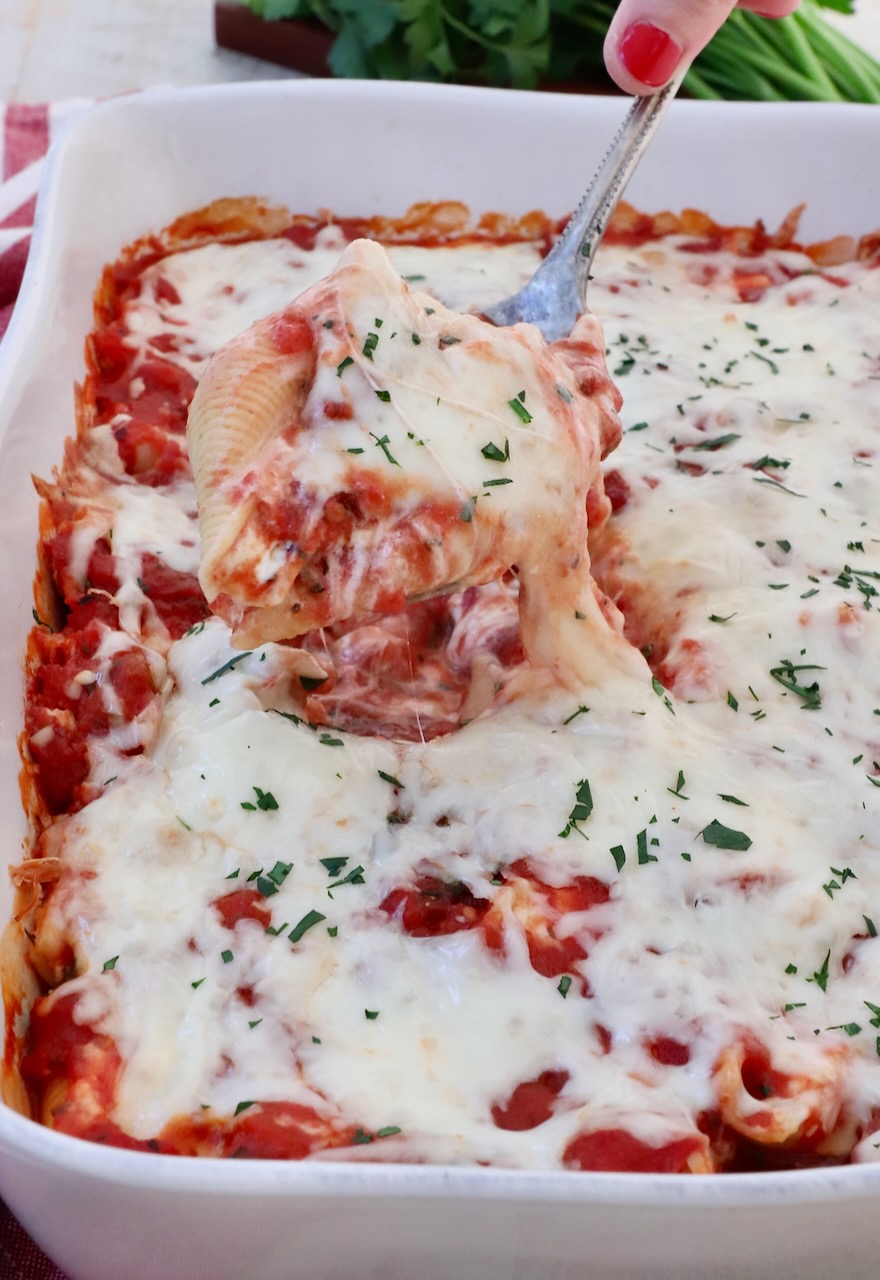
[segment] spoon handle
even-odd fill
[[[586,310],[586,294],[591,264],[605,227],[640,159],[682,81],[683,71],[658,93],[635,99],[614,138],[591,183],[559,239],[526,286],[516,294],[484,310],[484,316],[497,325],[508,325],[523,321],[535,323],[548,341],[566,337],[578,316]]]
[[[590,269],[604,230],[646,148],[678,90],[684,75],[683,70],[668,84],[655,94],[636,98],[612,141],[587,190],[546,260],[545,265],[564,260],[575,263],[581,309],[586,309],[586,293]]]

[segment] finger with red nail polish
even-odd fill
[[[711,39],[737,4],[737,0],[621,0],[606,36],[604,51],[607,70],[618,85],[627,92],[637,94],[649,93],[665,85],[682,66],[689,65]],[[786,17],[798,7],[799,0],[739,0],[739,7],[773,18]]]
[[[684,52],[682,45],[662,29],[649,22],[637,22],[627,28],[620,41],[618,48],[618,56],[627,73],[635,80],[652,88],[658,88],[667,83],[675,72]]]

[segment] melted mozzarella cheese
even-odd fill
[[[590,292],[624,396],[624,441],[612,460],[630,495],[604,537],[598,562],[603,585],[626,603],[644,593],[643,644],[665,647],[664,687],[637,668],[609,667],[584,695],[535,676],[460,731],[428,743],[398,743],[310,726],[292,714],[287,651],[273,644],[242,657],[216,619],[171,647],[172,686],[156,748],[66,825],[65,860],[82,878],[58,904],[88,974],[118,956],[105,996],[80,1012],[119,1042],[124,1065],[115,1119],[126,1131],[149,1137],[176,1114],[231,1113],[242,1099],[293,1099],[372,1130],[399,1125],[408,1155],[553,1169],[570,1139],[584,1130],[622,1127],[654,1145],[692,1131],[697,1115],[717,1105],[716,1066],[729,1047],[750,1037],[767,1048],[775,1070],[838,1083],[839,1103],[859,1123],[880,1103],[874,1005],[880,1005],[878,789],[880,670],[874,587],[880,588],[880,514],[871,473],[877,454],[877,347],[872,325],[880,274],[855,266],[834,269],[845,287],[810,273],[744,304],[728,284],[734,258],[677,252],[675,241],[662,249],[602,248]],[[498,879],[522,858],[551,886],[589,875],[610,885],[610,900],[564,922],[589,954],[579,965],[591,998],[534,971],[518,920],[505,916],[504,955],[486,948],[478,928],[435,938],[410,937],[380,908],[387,895],[425,871],[491,899]],[[272,308],[303,266],[287,241],[178,254],[161,268],[174,282],[197,357]],[[522,1134],[497,1128],[491,1108],[549,1068],[569,1073],[552,1119]],[[267,903],[277,935],[246,919],[229,933],[210,904],[276,863],[293,865]],[[148,500],[125,504],[126,540],[186,561],[182,525],[158,522]],[[689,1047],[685,1065],[663,1065],[648,1047],[665,1036]],[[484,248],[458,249],[456,286],[479,273]],[[572,826],[576,795],[588,780],[593,811]],[[789,252],[771,257],[791,274],[808,264]],[[312,911],[322,916],[296,942],[288,935]],[[320,859],[347,858],[337,873],[338,884]],[[855,1157],[878,1158],[869,1138]]]
[[[330,226],[318,232],[314,249],[303,249],[287,240],[247,242],[235,245],[210,244],[166,258],[143,274],[140,295],[126,311],[126,322],[132,336],[127,340],[143,347],[150,339],[172,332],[176,338],[175,360],[198,376],[207,358],[259,319],[283,307],[301,293],[325,278],[335,267],[347,243],[338,227]],[[456,310],[478,310],[496,300],[506,289],[523,287],[541,261],[539,247],[529,242],[509,245],[441,246],[431,249],[406,245],[389,247],[389,255],[401,277]]]

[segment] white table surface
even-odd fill
[[[0,0],[0,102],[39,102],[81,97],[91,98],[160,85],[180,86],[231,81],[287,78],[296,75],[273,64],[216,48],[213,33],[213,0]]]
[[[0,0],[0,102],[54,101],[75,97],[95,97],[163,84],[177,86],[239,80],[285,78],[296,75],[271,64],[214,47],[212,0]],[[858,0],[854,18],[829,13],[829,18],[880,58],[880,0]]]

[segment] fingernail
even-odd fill
[[[629,27],[624,34],[619,45],[619,57],[627,72],[635,79],[652,88],[662,86],[671,78],[683,54],[683,47],[667,33],[649,22],[639,22]]]

